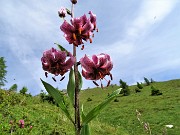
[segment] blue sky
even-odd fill
[[[176,0],[112,0],[114,1],[94,0],[79,0],[78,3],[75,7],[75,16],[78,17],[91,10],[97,15],[97,25],[99,29],[99,33],[95,33],[95,37],[92,44],[87,43],[83,52],[79,46],[78,51],[78,58],[81,58],[85,54],[89,55],[102,53],[100,52],[108,53],[112,58],[114,65],[112,72],[114,80],[111,82],[114,84],[119,84],[119,79],[122,79],[129,84],[133,84],[139,81],[143,81],[143,77],[152,78],[156,81],[162,81],[180,78],[180,44],[179,34],[180,36],[180,1]],[[40,61],[43,51],[55,47],[54,42],[59,43],[72,52],[72,46],[68,44],[59,28],[63,21],[58,16],[57,11],[63,6],[70,8],[71,4],[68,0],[55,0],[51,1],[35,0],[26,0],[20,1],[8,0],[0,0],[0,56],[5,57],[8,73],[6,77],[8,82],[4,88],[8,88],[15,83],[18,84],[18,89],[20,89],[24,86],[27,86],[29,90],[33,95],[37,94],[44,89],[40,81],[41,78],[57,87],[65,90],[68,76],[61,82],[54,83],[51,78],[51,74],[46,80]],[[84,80],[83,88],[94,87],[94,84],[90,81]]]

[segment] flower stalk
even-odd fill
[[[75,93],[74,97],[75,97],[74,101],[75,117],[75,131],[76,135],[80,135],[81,125],[80,121],[80,117],[79,102],[79,90],[80,92],[79,87],[79,82],[78,71],[77,56],[76,49],[76,45],[73,44],[73,55],[75,59],[74,69],[75,79]],[[73,19],[74,15],[74,4],[72,4],[71,12],[71,16]]]

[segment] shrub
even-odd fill
[[[142,91],[140,89],[136,87],[135,90],[136,94],[137,93]]]
[[[25,95],[28,90],[28,88],[24,86],[19,92],[21,92],[19,93]]]
[[[143,89],[142,83],[141,85],[138,81],[137,83],[137,86],[139,89]]]
[[[5,84],[5,82],[7,82],[5,77],[7,72],[6,67],[7,67],[5,63],[7,62],[4,60],[4,57],[0,57],[0,89],[2,85],[3,87]]]
[[[148,79],[144,77],[144,80],[147,86],[151,85],[150,84],[149,80]]]
[[[16,92],[17,90],[17,86],[18,88],[17,84],[13,84],[9,89],[9,91],[13,91]]]
[[[120,79],[119,83],[120,81],[120,86],[122,89],[120,93],[121,94],[123,94],[123,96],[127,96],[130,95],[130,89],[129,89],[127,84],[125,83],[127,82],[125,82]]]
[[[115,100],[114,98],[114,102],[118,102],[120,101],[116,98]]]
[[[152,86],[151,87],[151,95],[154,96],[162,95],[162,91],[161,93],[160,90]]]
[[[93,100],[89,97],[88,99],[87,97],[87,102],[91,101]]]

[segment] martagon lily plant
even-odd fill
[[[89,19],[85,14],[80,17],[74,17],[74,7],[76,3],[77,5],[77,0],[71,0],[72,5],[71,10],[65,8],[61,8],[58,12],[59,17],[63,19],[64,23],[60,26],[60,30],[65,33],[64,34],[65,39],[67,40],[69,44],[72,44],[73,49],[72,53],[68,51],[62,46],[56,43],[59,49],[52,48],[44,52],[41,59],[42,67],[45,72],[45,76],[48,77],[48,73],[54,74],[53,80],[56,81],[55,77],[60,75],[61,77],[60,81],[63,81],[65,73],[69,73],[69,80],[67,86],[67,95],[71,103],[74,108],[74,114],[75,118],[72,117],[67,108],[65,104],[63,95],[55,88],[51,85],[41,79],[44,86],[47,91],[55,100],[61,109],[74,126],[75,131],[75,135],[90,135],[89,125],[88,125],[91,120],[95,118],[106,105],[110,103],[117,94],[119,94],[121,89],[116,90],[110,95],[100,104],[91,110],[89,113],[85,114],[83,111],[83,106],[80,107],[79,102],[79,94],[82,87],[82,76],[87,80],[92,80],[95,85],[99,86],[97,81],[100,80],[101,89],[103,86],[102,81],[104,78],[107,82],[106,86],[108,87],[112,79],[112,75],[110,72],[113,67],[112,61],[109,55],[104,53],[100,53],[100,54],[89,57],[85,54],[78,62],[77,57],[76,49],[81,45],[81,50],[84,50],[84,42],[92,43],[92,39],[94,36],[94,32],[98,32],[98,29],[96,25],[96,15],[91,11],[89,11]],[[70,21],[66,20],[66,15],[70,15]],[[78,66],[82,66],[82,71],[79,73]],[[104,77],[109,76],[109,79]]]

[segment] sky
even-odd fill
[[[81,47],[77,48],[78,60],[86,54],[90,56],[94,54],[106,53],[110,55],[114,66],[111,72],[113,76],[112,84],[119,84],[119,80],[122,79],[130,85],[139,82],[143,82],[144,77],[158,81],[165,81],[180,78],[180,25],[180,0],[116,0],[110,1],[98,0],[78,0],[78,3],[75,7],[75,17],[79,17],[91,11],[97,16],[97,25],[99,32],[95,34],[92,44],[88,43],[85,43],[85,48],[82,52]],[[68,73],[63,81],[54,82],[52,79],[53,75],[49,75],[48,79],[45,77],[41,62],[41,58],[44,51],[53,48],[51,47],[58,48],[54,43],[58,43],[64,46],[67,50],[72,51],[72,45],[68,44],[59,28],[63,21],[62,19],[58,17],[58,11],[62,6],[70,9],[71,5],[70,0],[30,0],[15,1],[13,0],[0,0],[0,57],[5,57],[8,72],[5,79],[8,81],[4,87],[5,89],[9,89],[15,82],[18,86],[19,91],[23,86],[27,86],[29,92],[33,95],[39,94],[41,90],[45,90],[39,78],[41,78],[59,89],[66,89],[68,78]],[[83,89],[96,86],[90,80],[83,80]],[[57,80],[61,78],[58,75]]]

